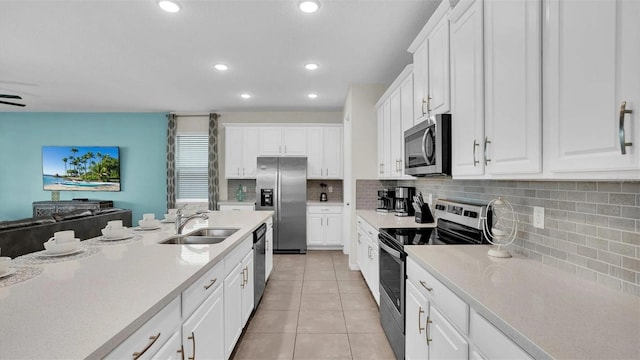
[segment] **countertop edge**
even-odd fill
[[[166,306],[203,275],[208,271],[219,263],[226,255],[234,250],[248,235],[254,231],[273,214],[267,215],[249,230],[236,238],[234,242],[221,251],[216,257],[204,265],[190,277],[166,295],[131,323],[87,356],[88,359],[101,359],[105,357],[114,350],[124,341],[142,326],[151,319]]]
[[[404,248],[409,257],[434,276],[464,301],[480,315],[482,316],[502,332],[510,339],[519,346],[531,356],[536,359],[554,359],[547,352],[503,320],[483,304],[445,276],[422,259],[417,253],[413,252],[415,246],[405,246]],[[491,246],[485,245],[477,245],[480,246],[485,246],[488,248]]]

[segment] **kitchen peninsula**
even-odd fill
[[[40,275],[30,280],[0,289],[0,358],[7,359],[27,358],[31,359],[42,358],[52,359],[69,358],[103,358],[167,305],[179,299],[183,291],[218,264],[247,238],[251,233],[274,214],[269,211],[244,211],[240,212],[209,212],[209,219],[191,222],[184,232],[203,227],[240,228],[237,232],[219,244],[209,245],[178,245],[158,244],[163,240],[175,234],[174,224],[164,224],[158,231],[134,231],[139,240],[120,245],[107,244],[98,247],[98,252],[94,255],[80,259],[42,265],[44,270]],[[170,334],[163,334],[163,343]]]

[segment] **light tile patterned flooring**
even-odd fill
[[[274,255],[274,268],[258,309],[252,318],[232,357],[236,360],[247,359],[395,359],[393,353],[380,325],[378,308],[359,271],[350,271],[348,265],[348,256],[339,251],[310,251],[305,255]]]

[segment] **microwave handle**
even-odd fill
[[[429,160],[427,156],[426,149],[426,139],[429,132],[429,128],[426,128],[424,134],[422,138],[422,153],[426,164],[429,164]]]

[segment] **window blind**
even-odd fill
[[[183,201],[208,201],[208,134],[198,134],[196,135],[177,135],[176,140],[176,199]]]

